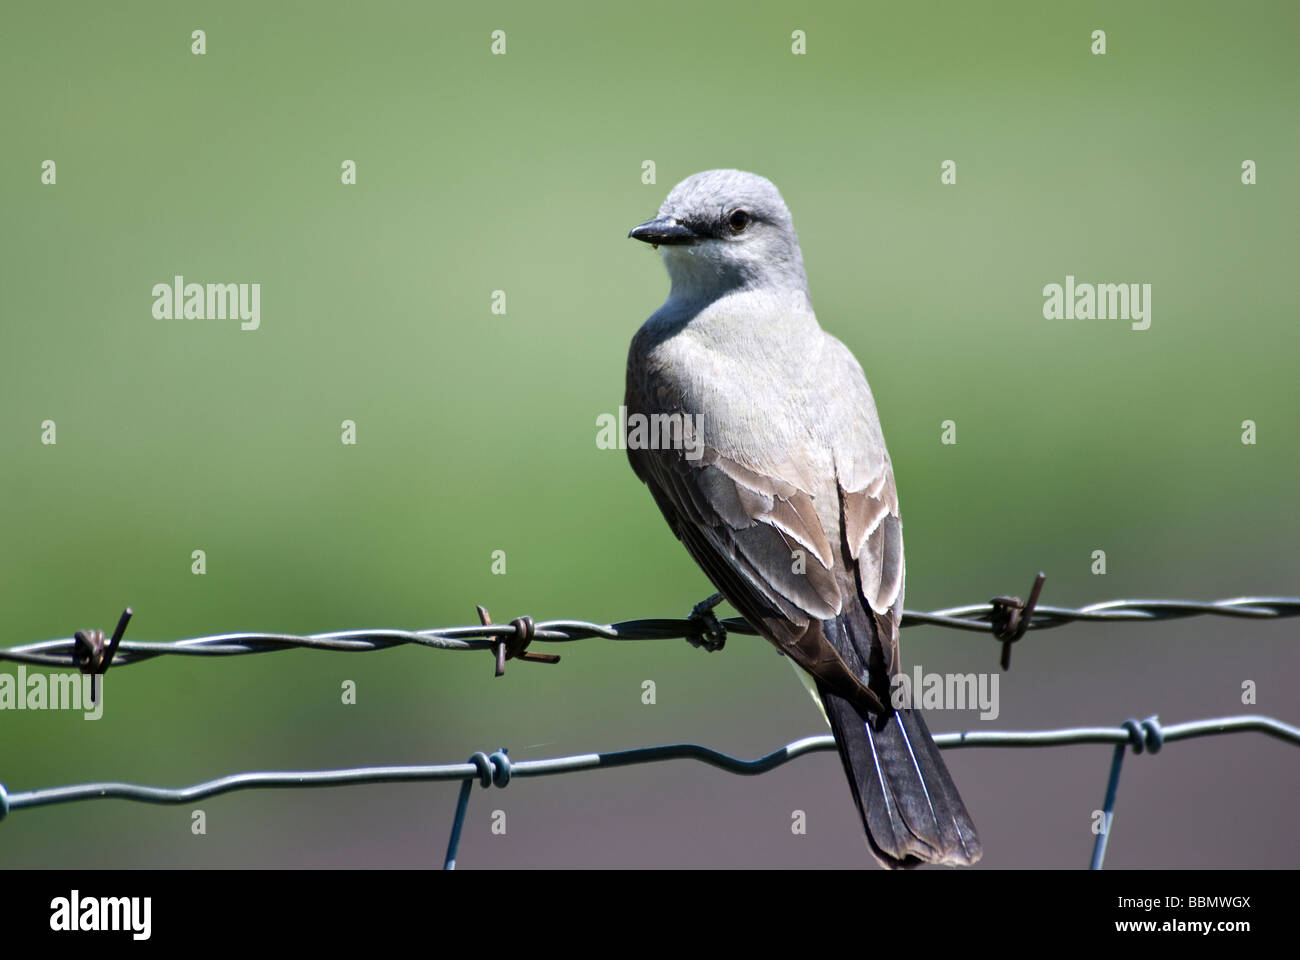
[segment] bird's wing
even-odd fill
[[[853,491],[839,485],[843,534],[849,560],[856,571],[859,592],[871,614],[878,634],[887,675],[898,671],[898,650],[899,626],[903,610],[904,560],[900,517],[892,466],[886,457],[879,473],[864,487]]]
[[[689,438],[702,449],[698,460],[688,459],[680,449],[628,449],[633,470],[649,487],[671,528],[719,590],[756,628],[820,682],[856,701],[888,695],[887,677],[896,671],[903,571],[901,532],[892,469],[882,447],[871,455],[835,457],[845,463],[848,482],[836,481],[840,501],[838,529],[828,529],[815,508],[813,494],[774,470],[763,471],[741,464],[709,443],[707,435]],[[628,370],[627,407],[629,414],[673,414],[672,391],[657,389],[634,362]],[[861,629],[827,629],[829,620],[856,623]]]

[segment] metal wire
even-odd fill
[[[694,760],[739,775],[756,775],[768,772],[806,754],[836,749],[832,736],[815,736],[797,740],[755,760],[745,760],[696,744],[681,744],[511,762],[504,748],[489,756],[479,753],[460,764],[367,767],[327,770],[246,772],[234,774],[185,787],[169,788],[119,782],[99,782],[12,792],[0,784],[0,820],[10,811],[86,800],[115,798],[155,804],[181,804],[240,790],[263,788],[303,788],[417,781],[462,781],[444,867],[453,869],[473,781],[504,788],[512,778],[546,776],[683,759]],[[1085,727],[1043,731],[985,731],[939,734],[934,739],[941,748],[994,747],[1039,748],[1078,744],[1115,744],[1104,808],[1104,818],[1092,859],[1092,867],[1099,870],[1112,823],[1120,766],[1125,750],[1156,752],[1166,742],[1247,731],[1260,732],[1300,747],[1300,728],[1266,716],[1248,715],[1200,720],[1162,727],[1154,716],[1140,723],[1131,720],[1118,727]]]
[[[485,783],[482,764],[471,762],[435,765],[376,766],[326,770],[242,772],[176,789],[118,782],[100,782],[7,793],[0,784],[0,812],[85,800],[116,798],[156,804],[181,804],[244,789],[318,787],[418,781],[478,780],[486,785],[501,779],[501,773],[489,772]],[[507,780],[685,759],[698,761],[734,774],[757,775],[771,771],[805,754],[836,749],[834,739],[828,735],[801,738],[757,759],[744,760],[698,744],[676,744],[544,759],[501,762],[505,751],[494,753],[493,770],[508,769]],[[942,748],[992,747],[1035,748],[1084,744],[1132,745],[1133,735],[1125,726],[1115,727],[1081,727],[1042,731],[980,731],[938,734],[933,739]],[[1300,746],[1300,728],[1265,716],[1249,715],[1194,721],[1161,728],[1164,742],[1248,731],[1260,732]]]
[[[564,642],[595,638],[615,640],[698,639],[711,628],[698,615],[685,619],[650,619],[601,624],[575,620],[533,621],[525,616],[507,624],[491,624],[487,612],[479,607],[482,624],[415,631],[389,629],[340,631],[318,634],[232,633],[159,643],[124,640],[121,635],[132,612],[125,610],[110,644],[99,631],[82,631],[73,637],[0,649],[0,660],[51,667],[74,667],[97,674],[112,666],[141,662],[161,655],[230,656],[294,649],[364,652],[411,644],[445,650],[489,650],[496,655],[498,675],[509,658],[551,661],[558,659],[525,651],[531,641]],[[321,787],[394,782],[455,780],[462,781],[444,866],[453,869],[474,780],[504,788],[512,777],[544,776],[689,758],[739,775],[763,774],[807,753],[836,749],[830,735],[800,739],[755,760],[745,760],[693,743],[512,762],[504,748],[489,755],[477,752],[464,764],[365,767],[331,770],[244,772],[176,789],[119,782],[88,783],[9,793],[0,782],[0,821],[11,811],[92,799],[116,798],[156,804],[180,804],[244,789]],[[926,613],[904,612],[902,626],[926,624],[990,633],[1003,644],[1003,667],[1008,666],[1009,648],[1027,629],[1045,629],[1079,621],[1152,621],[1206,615],[1258,619],[1300,616],[1300,597],[1244,597],[1208,603],[1164,600],[1109,601],[1078,608],[1037,606],[1041,573],[1026,604],[1013,597]],[[1119,727],[1082,727],[1043,731],[976,731],[936,735],[935,742],[942,748],[991,747],[1027,748],[1096,743],[1115,746],[1091,867],[1101,869],[1111,829],[1124,754],[1158,751],[1166,742],[1254,730],[1300,746],[1300,729],[1269,717],[1254,715],[1201,720],[1162,728],[1157,718],[1127,721]],[[744,619],[733,618],[712,623],[738,635],[758,634]]]
[[[231,633],[166,642],[149,642],[121,639],[112,663],[114,668],[164,655],[199,656],[228,656],[264,653],[290,649],[308,649],[344,652],[369,652],[409,644],[444,650],[492,650],[521,635],[520,620],[513,623],[459,626],[413,631],[394,629],[359,629],[307,635],[252,632]],[[1300,617],[1300,597],[1243,597],[1212,602],[1164,600],[1113,600],[1077,608],[1035,606],[1032,611],[1028,629],[1047,629],[1073,622],[1157,621],[1205,615],[1254,619]],[[700,622],[689,619],[643,619],[604,624],[575,620],[528,621],[532,628],[528,641],[565,642],[597,638],[621,641],[688,638],[699,634]],[[901,622],[904,627],[924,624],[989,633],[1001,611],[993,601],[927,612],[905,611]],[[0,660],[53,667],[77,667],[76,638],[61,638],[0,649]],[[742,618],[730,618],[719,621],[730,634],[757,635],[757,631]]]

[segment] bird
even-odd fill
[[[974,864],[983,853],[977,832],[919,710],[895,707],[890,680],[900,671],[899,642],[905,575],[901,520],[895,479],[873,396],[860,363],[843,343],[820,327],[812,306],[802,255],[790,212],[777,188],[762,175],[721,168],[694,174],[672,188],[655,217],[632,228],[628,236],[659,249],[671,283],[667,300],[640,326],[629,347],[625,402],[627,416],[676,423],[679,443],[627,442],[631,469],[648,487],[670,528],[719,593],[703,606],[725,599],[794,664],[828,720],[865,832],[869,850],[884,868]]]

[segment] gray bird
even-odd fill
[[[873,854],[887,868],[929,862],[966,866],[983,852],[976,831],[919,712],[891,708],[890,678],[899,671],[899,621],[903,610],[904,558],[895,480],[871,392],[859,363],[841,342],[820,328],[812,308],[799,244],[787,206],[772,182],[737,170],[712,170],[689,177],[672,190],[654,219],[632,228],[629,236],[660,248],[672,285],[667,301],[641,326],[630,347],[626,386],[627,416],[680,420],[680,444],[627,443],[631,466],[651,492],[670,527],[721,594],[804,673],[831,726]]]

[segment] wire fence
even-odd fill
[[[125,641],[122,636],[133,612],[124,610],[110,641],[100,631],[80,631],[72,637],[0,649],[0,660],[49,667],[72,667],[91,674],[161,656],[230,656],[298,649],[363,652],[410,644],[444,650],[485,650],[493,652],[498,676],[509,658],[554,663],[560,658],[528,650],[532,641],[565,642],[595,638],[615,640],[687,639],[716,649],[728,633],[756,635],[756,629],[740,618],[713,620],[706,600],[688,618],[635,620],[605,625],[575,620],[534,621],[524,616],[506,624],[492,624],[486,609],[478,607],[481,624],[414,631],[384,629],[340,631],[320,634],[232,633],[168,642]],[[365,767],[330,770],[243,772],[176,789],[111,781],[11,792],[0,782],[0,821],[12,811],[93,799],[116,798],[156,804],[183,804],[234,791],[261,788],[302,788],[417,781],[462,781],[444,866],[453,870],[473,784],[504,787],[513,779],[690,759],[741,775],[763,774],[808,753],[836,749],[832,736],[798,739],[758,759],[744,760],[694,743],[512,762],[505,747],[458,764]],[[1038,606],[1043,577],[1040,573],[1026,602],[1014,597],[924,613],[905,611],[902,626],[927,624],[990,633],[1002,646],[1002,668],[1009,668],[1010,646],[1031,629],[1043,629],[1081,621],[1153,621],[1205,615],[1257,619],[1300,616],[1300,597],[1246,597],[1207,603],[1164,600],[1116,600],[1075,608]],[[1090,866],[1100,870],[1106,855],[1125,753],[1156,753],[1168,742],[1238,732],[1258,732],[1300,747],[1300,728],[1269,717],[1249,715],[1199,720],[1163,727],[1155,716],[1139,721],[1130,719],[1116,727],[1085,727],[1040,731],[985,731],[939,734],[934,739],[941,748],[994,747],[1017,748],[1110,743],[1114,748]]]
[[[397,629],[362,629],[303,635],[257,632],[230,633],[165,642],[132,641],[120,638],[132,611],[125,610],[113,643],[104,643],[99,631],[81,631],[75,636],[0,649],[0,660],[52,667],[70,667],[101,673],[110,663],[119,667],[163,656],[234,656],[302,649],[342,652],[369,652],[410,644],[442,650],[505,652],[506,658],[535,659],[543,657],[526,649],[532,642],[557,643],[599,638],[617,641],[700,638],[708,632],[703,618],[642,619],[603,624],[579,620],[534,621],[525,616],[504,624],[487,623],[412,631]],[[1300,616],[1300,597],[1243,597],[1211,602],[1167,600],[1113,600],[1076,608],[1021,604],[1017,597],[999,597],[991,601],[927,612],[904,611],[901,626],[931,625],[990,634],[1002,644],[1014,642],[1028,630],[1053,628],[1076,622],[1151,622],[1205,615],[1258,620]],[[728,618],[717,621],[727,633],[756,636],[759,632],[742,618]]]

